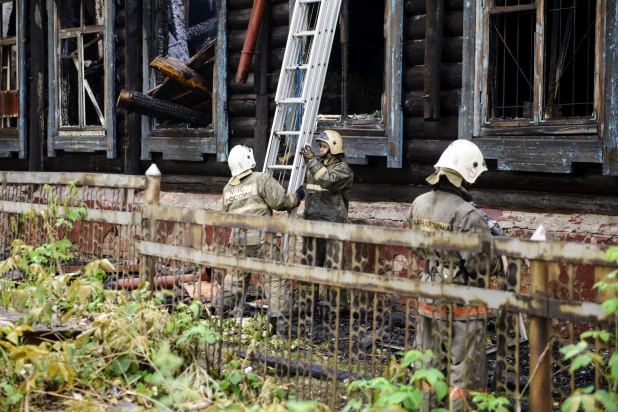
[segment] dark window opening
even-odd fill
[[[544,118],[590,117],[594,110],[594,97],[596,2],[589,0],[548,0],[546,15],[545,43]]]
[[[0,129],[7,128],[16,128],[19,114],[19,110],[17,76],[17,59],[16,22],[17,6],[15,1],[0,4],[0,9],[2,12],[1,21],[0,44],[0,98],[2,101],[2,110],[0,113]]]
[[[536,16],[534,12],[526,12],[491,15],[489,21],[489,65],[490,69],[488,73],[488,119],[502,119],[509,120],[521,118],[531,118],[534,89],[534,32]]]
[[[348,114],[367,114],[381,111],[381,102],[384,86],[385,49],[384,24],[385,0],[354,0],[349,3],[348,55],[347,84],[347,96],[342,96],[342,61],[340,27],[336,31],[319,113],[324,114],[342,114],[342,99],[347,98]]]
[[[59,42],[60,53],[58,57],[59,65],[59,81],[60,127],[84,129],[92,127],[99,128],[105,128],[105,57],[103,28],[105,24],[105,2],[98,0],[66,0],[58,3],[58,19],[60,23]]]
[[[517,0],[495,0],[489,12],[488,27],[489,32],[487,86],[487,110],[485,114],[487,120],[504,120],[527,119],[542,120],[592,116],[594,112],[596,52],[596,2],[591,0],[547,0],[544,10],[543,62],[537,61],[535,31],[536,33],[537,5],[532,2]],[[535,108],[535,93],[542,93],[542,99],[537,99],[536,105],[543,105]]]

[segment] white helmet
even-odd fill
[[[448,169],[457,173],[466,181],[471,184],[474,183],[480,174],[488,170],[481,150],[473,142],[466,140],[456,140],[448,146],[441,156],[439,160],[433,167],[437,170],[443,168]]]
[[[233,177],[237,176],[246,171],[252,169],[256,167],[256,162],[255,162],[252,149],[246,146],[242,145],[236,145],[229,153],[228,160],[228,164],[230,168]]]

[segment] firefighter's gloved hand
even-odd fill
[[[304,185],[300,185],[295,192],[296,195],[299,203],[305,198],[305,192]]]
[[[306,145],[305,147],[300,150],[300,152],[306,160],[309,160],[314,157],[314,154],[312,149],[310,145]]]

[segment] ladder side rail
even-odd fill
[[[289,72],[285,68],[293,58],[296,59],[302,47],[302,42],[298,39],[294,37],[294,33],[297,32],[301,23],[307,19],[308,7],[304,6],[297,0],[289,30],[288,35],[279,81],[275,98],[276,102],[284,98],[289,92],[292,86],[292,77]],[[276,163],[279,141],[276,133],[282,129],[285,122],[287,109],[284,105],[276,103],[275,117],[272,125],[263,172],[273,175],[272,171],[267,167]]]
[[[320,22],[316,25],[318,42],[314,39],[313,47],[317,47],[317,53],[313,53],[309,56],[312,61],[308,70],[312,70],[312,75],[311,80],[308,85],[309,89],[305,90],[306,102],[305,110],[301,124],[301,131],[298,141],[298,149],[311,142],[316,126],[316,120],[326,75],[331,54],[332,45],[339,13],[338,12],[341,4],[341,0],[329,0],[329,6],[324,14],[320,14],[319,18],[324,16],[325,21]],[[306,169],[306,164],[302,156],[295,156],[294,163],[295,167],[290,178],[288,193],[294,191],[303,182]]]

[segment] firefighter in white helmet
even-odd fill
[[[487,383],[487,367],[485,342],[486,332],[486,318],[492,316],[491,310],[481,307],[468,307],[454,303],[451,309],[432,299],[420,298],[418,304],[418,319],[414,346],[419,351],[432,350],[436,357],[429,364],[444,372],[448,371],[449,397],[448,403],[453,411],[470,410],[469,399],[470,391],[485,391]],[[482,152],[475,144],[466,140],[456,140],[446,149],[434,167],[436,172],[427,179],[433,190],[415,199],[407,217],[410,229],[435,232],[477,233],[491,236],[487,222],[470,202],[472,198],[467,189],[487,169]],[[460,284],[472,286],[485,287],[484,279],[487,275],[498,271],[499,263],[496,257],[483,257],[465,252],[446,252],[421,250],[418,257],[427,261],[426,266],[421,276],[421,281]],[[423,409],[428,411],[435,407],[435,391],[430,387],[425,387]],[[450,348],[446,347],[449,341],[453,343]]]
[[[299,205],[304,196],[303,186],[299,187],[295,194],[287,194],[285,189],[270,175],[253,171],[256,166],[252,149],[238,144],[229,152],[228,162],[232,177],[223,192],[223,208],[226,213],[253,215],[271,217],[274,211],[292,210]],[[232,255],[245,257],[277,260],[281,256],[277,242],[267,242],[264,232],[257,230],[242,230],[234,229],[231,234],[229,247]],[[231,271],[224,278],[223,286],[215,300],[219,312],[227,312],[234,309],[237,318],[242,315],[250,274]],[[290,301],[290,286],[287,280],[276,277],[268,277],[264,278],[264,290],[267,296],[271,321],[281,320],[288,312]]]
[[[308,220],[341,223],[348,223],[349,194],[353,183],[354,175],[350,167],[344,160],[344,149],[343,140],[340,134],[331,130],[326,130],[318,135],[315,140],[319,146],[320,156],[315,156],[310,145],[300,150],[307,163],[306,182],[306,194],[304,219]],[[301,264],[338,269],[344,269],[344,263],[343,243],[339,241],[316,238],[303,238],[303,255],[301,259]],[[300,285],[308,293],[314,310],[317,303],[317,285]],[[328,291],[331,310],[335,310],[336,298],[336,290],[332,289]],[[340,295],[339,310],[347,307],[347,295],[343,289]]]

